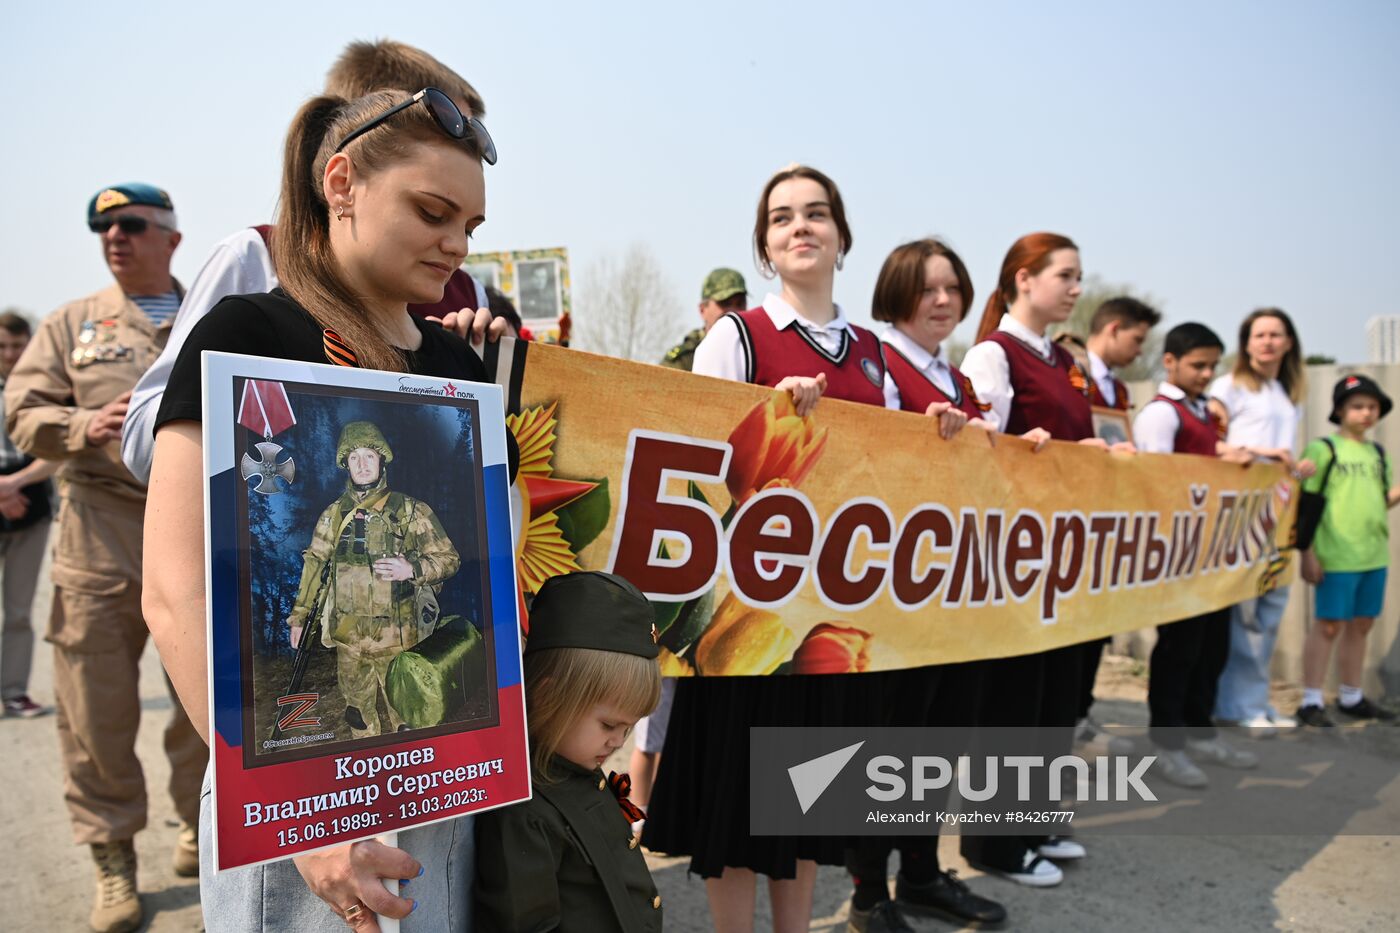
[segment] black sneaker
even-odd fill
[[[1298,707],[1295,717],[1301,725],[1325,728],[1335,727],[1335,723],[1322,706],[1312,705]]]
[[[868,910],[850,909],[847,929],[848,933],[914,933],[913,928],[903,916],[892,900],[885,900],[878,903]]]
[[[1387,722],[1396,720],[1396,714],[1390,710],[1378,706],[1367,699],[1363,696],[1361,700],[1350,706],[1345,706],[1339,703],[1337,707],[1338,711],[1353,719],[1374,719]]]
[[[932,916],[977,928],[998,928],[1006,920],[1006,910],[999,903],[974,893],[965,882],[958,878],[955,870],[948,870],[923,883],[913,883],[901,873],[897,875],[895,896],[899,906],[911,914]]]

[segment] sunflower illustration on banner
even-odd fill
[[[567,480],[553,477],[553,462],[557,423],[555,402],[545,406],[536,406],[507,417],[507,426],[516,439],[520,455],[517,482],[511,494],[518,499],[516,544],[522,630],[529,632],[525,596],[533,596],[548,577],[580,570],[578,554],[606,528],[611,507],[607,480]]]

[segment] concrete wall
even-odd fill
[[[1400,695],[1400,639],[1396,638],[1400,625],[1400,507],[1390,512],[1390,540],[1391,572],[1388,577],[1385,606],[1370,636],[1363,687],[1368,696]],[[1307,393],[1297,447],[1299,452],[1309,440],[1336,431],[1327,419],[1331,411],[1331,388],[1344,374],[1360,373],[1373,377],[1392,398],[1400,402],[1400,364],[1309,367]],[[1273,660],[1274,677],[1293,683],[1302,683],[1302,649],[1305,632],[1314,619],[1313,587],[1299,579],[1294,584]],[[1383,445],[1400,478],[1400,408],[1381,422],[1372,438]],[[1155,641],[1155,631],[1149,629],[1115,638],[1115,648],[1145,659]],[[1155,384],[1137,383],[1130,386],[1133,398],[1139,406],[1155,394]],[[1328,681],[1329,688],[1335,688],[1335,662]]]

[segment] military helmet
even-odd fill
[[[380,430],[373,422],[365,421],[348,422],[342,429],[337,448],[337,462],[340,467],[346,468],[348,453],[357,448],[366,448],[376,450],[381,456],[384,464],[393,461],[393,452]]]

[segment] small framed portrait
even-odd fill
[[[1132,430],[1128,412],[1102,406],[1092,406],[1092,412],[1094,435],[1110,444],[1132,442]]]

